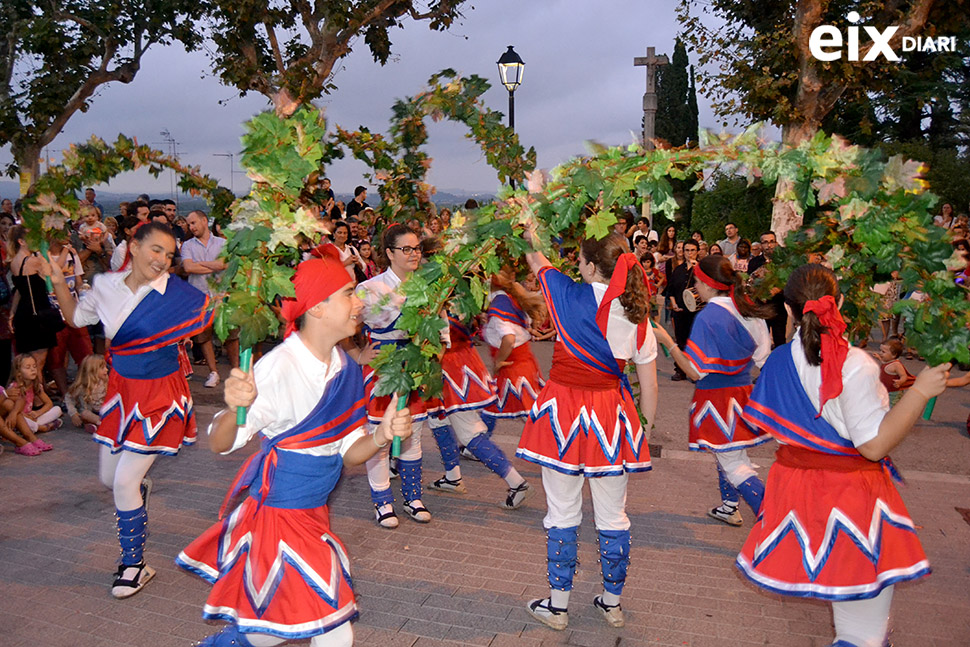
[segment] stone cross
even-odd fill
[[[670,63],[665,54],[655,55],[655,47],[648,47],[646,57],[635,57],[634,66],[643,66],[647,67],[646,91],[643,96],[643,138],[644,146],[648,149],[654,149],[653,140],[655,136],[655,115],[657,111],[656,74],[659,67]]]

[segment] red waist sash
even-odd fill
[[[843,456],[821,453],[787,445],[781,445],[776,452],[776,458],[777,462],[787,467],[801,469],[819,469],[842,472],[848,472],[864,470],[883,470],[883,463],[876,461],[872,461],[862,456]]]
[[[569,353],[560,341],[555,343],[552,364],[550,371],[550,380],[567,387],[593,391],[607,391],[621,388],[621,381],[617,376],[601,372],[592,368]],[[621,372],[625,366],[625,360],[616,360]]]

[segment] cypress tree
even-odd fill
[[[659,68],[657,80],[658,109],[656,114],[655,131],[657,137],[665,140],[673,146],[682,146],[690,139],[696,136],[696,125],[691,129],[691,110],[689,104],[689,98],[691,87],[688,71],[688,59],[686,49],[682,41],[678,39],[675,44],[671,64]]]

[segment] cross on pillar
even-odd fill
[[[643,96],[643,138],[644,146],[648,149],[654,149],[653,140],[655,136],[654,126],[657,109],[656,74],[660,66],[670,64],[667,56],[663,54],[656,56],[654,47],[647,47],[646,57],[635,57],[633,66],[643,66],[647,67],[646,90]]]

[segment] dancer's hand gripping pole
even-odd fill
[[[252,348],[246,348],[241,351],[239,360],[240,368],[243,372],[249,373],[251,369],[252,359]],[[237,407],[236,412],[236,420],[237,426],[243,426],[246,424],[247,416],[247,407]]]

